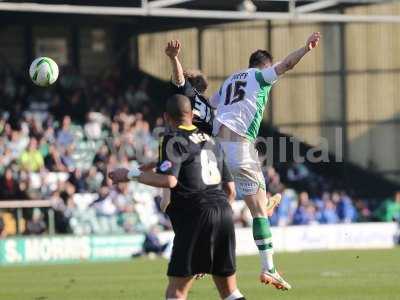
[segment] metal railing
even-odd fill
[[[24,3],[0,2],[0,11],[40,13],[75,14],[98,15],[133,16],[188,18],[188,16],[193,19],[214,19],[237,20],[279,20],[307,22],[315,23],[316,22],[338,22],[385,23],[400,23],[400,16],[395,14],[391,15],[363,15],[332,13],[324,12],[324,9],[333,8],[342,3],[354,3],[354,0],[332,0],[319,1],[301,6],[296,6],[296,0],[284,0],[290,3],[288,11],[280,12],[259,11],[213,10],[211,6],[208,10],[196,9],[174,8],[159,2],[150,2],[143,0],[142,6],[130,7],[83,5],[54,4]],[[383,0],[358,0],[360,4],[384,3]],[[177,1],[183,3],[189,1],[183,0]],[[171,0],[166,3],[177,2]]]
[[[0,201],[0,209],[16,209],[17,221],[16,219],[17,230],[17,234],[22,234],[21,225],[21,221],[23,218],[23,209],[30,208],[48,208],[47,212],[48,214],[48,230],[49,234],[55,234],[55,216],[54,211],[52,207],[52,201],[50,200],[8,200],[6,201]]]

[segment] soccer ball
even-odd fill
[[[46,87],[51,85],[56,82],[59,74],[59,70],[58,66],[55,61],[50,58],[46,57],[39,57],[33,61],[30,67],[29,71],[30,77],[35,84],[42,87]]]

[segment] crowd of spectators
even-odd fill
[[[271,219],[272,224],[280,226],[291,225],[330,224],[375,221],[383,221],[390,222],[395,221],[400,222],[400,192],[396,192],[392,198],[387,198],[377,204],[360,198],[350,196],[345,190],[332,188],[336,185],[330,179],[324,178],[314,173],[304,164],[293,163],[289,168],[285,169],[285,174],[281,174],[286,178],[284,184],[281,180],[281,175],[272,167],[267,168],[265,176],[267,181],[268,190],[273,193],[281,192],[283,197],[280,205]]]
[[[265,174],[267,189],[269,194],[282,193],[282,198],[281,202],[270,219],[271,225],[276,226],[299,225],[326,224],[333,224],[375,221],[390,222],[400,222],[400,191],[395,193],[394,196],[384,199],[377,204],[360,198],[352,197],[343,189],[331,188],[336,185],[328,179],[315,174],[308,168],[306,164],[292,163],[289,167],[280,169],[280,173],[275,167],[265,167]],[[242,226],[246,227],[251,225],[251,216],[244,203],[238,202],[234,206],[234,210],[236,217],[236,222]]]
[[[118,71],[113,71],[101,78],[94,79],[82,78],[72,69],[66,69],[56,87],[48,89],[34,89],[27,83],[8,74],[0,75],[0,99],[2,99],[0,121],[0,200],[22,200],[43,199],[50,200],[55,214],[55,229],[57,233],[97,234],[150,231],[154,226],[164,229],[170,229],[169,219],[158,209],[162,191],[133,182],[112,186],[107,177],[107,171],[120,166],[128,167],[137,163],[146,163],[158,159],[158,128],[163,128],[163,121],[159,111],[155,110],[147,90],[148,79],[144,78],[138,85],[122,84]],[[324,183],[324,179],[311,172],[305,164],[293,164],[282,172],[270,167],[264,169],[268,191],[272,193],[280,192],[283,196],[282,202],[271,219],[271,223],[278,226],[295,225],[346,223],[373,220],[389,220],[400,219],[400,193],[396,193],[395,200],[387,200],[375,214],[364,200],[352,198],[343,190],[333,190],[323,184],[316,189],[315,183]],[[24,209],[24,221],[19,226],[25,234],[39,234],[49,231],[46,209]],[[0,236],[16,233],[15,210],[2,210],[0,214]],[[238,200],[234,206],[236,222],[243,226],[250,226],[251,217],[243,202]]]
[[[156,160],[158,153],[158,137],[154,128],[163,126],[163,121],[156,110],[152,112],[152,117],[147,117],[151,110],[151,102],[146,90],[147,82],[146,77],[136,86],[129,84],[125,85],[120,81],[118,72],[113,72],[95,81],[81,77],[71,69],[67,69],[56,87],[48,89],[34,89],[25,81],[16,79],[8,74],[0,75],[0,97],[2,101],[0,119],[0,200],[51,200],[55,215],[55,230],[59,233],[73,233],[77,234],[139,232],[154,226],[169,228],[169,222],[159,210],[158,204],[160,195],[158,190],[134,183],[126,183],[113,186],[107,178],[107,170],[119,167],[129,167],[135,163],[145,163]],[[46,209],[24,209],[24,220],[19,224],[25,234],[39,234],[49,230]],[[15,210],[0,212],[0,232],[16,233]]]

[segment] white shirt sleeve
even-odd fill
[[[275,70],[276,63],[274,66],[266,68],[262,70],[262,74],[264,79],[267,83],[273,84],[278,80],[278,76]]]

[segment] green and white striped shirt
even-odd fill
[[[217,110],[214,125],[213,134],[217,135],[222,124],[241,136],[248,138],[250,141],[254,141],[257,137],[263,117],[264,110],[268,100],[270,91],[272,86],[278,79],[274,66],[260,70],[255,68],[243,70],[233,74],[224,82],[219,92],[213,95],[210,100],[210,104]]]

